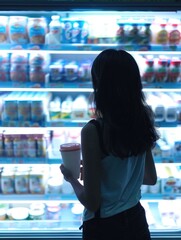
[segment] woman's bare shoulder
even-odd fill
[[[85,124],[81,131],[82,134],[90,134],[88,133],[96,131],[96,128],[94,124],[93,125],[91,121],[90,121],[86,124]]]

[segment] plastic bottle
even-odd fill
[[[44,168],[43,170],[41,166],[40,168],[38,167],[32,167],[31,172],[30,170],[29,181],[29,190],[31,194],[44,194],[45,189],[45,185],[44,181],[45,179],[44,172]]]
[[[180,75],[181,71],[180,66],[181,68],[181,60],[179,58],[173,57],[170,62],[168,69],[168,81],[171,82],[178,82],[180,79]]]
[[[55,44],[55,45],[59,45],[61,42],[62,26],[60,20],[60,16],[56,15],[54,15],[50,18],[52,19],[49,25],[49,32],[46,37],[46,43],[50,45]]]
[[[166,28],[167,24],[166,26],[166,23],[162,23],[159,25],[159,29],[157,33],[156,39],[156,43],[159,44],[164,45],[168,43],[168,32]]]
[[[72,102],[73,104],[72,98],[71,96],[67,96],[67,98],[62,102],[61,113],[61,118],[65,119],[69,119],[71,118],[72,106]]]
[[[14,156],[17,157],[21,157],[23,154],[22,150],[23,151],[22,141],[20,135],[18,135],[14,137],[13,142],[13,148]]]
[[[4,151],[3,150],[3,135],[4,134],[0,133],[0,156],[3,156]]]
[[[177,111],[177,120],[180,124],[181,122],[181,95],[178,93],[170,92],[169,95],[173,100],[175,102]]]
[[[36,144],[35,137],[33,135],[29,135],[28,138],[27,143],[28,153],[28,157],[36,157]]]
[[[49,107],[49,112],[50,120],[57,120],[61,118],[61,99],[58,97],[57,97],[52,101],[50,102]]]
[[[144,22],[146,23],[139,23],[138,26],[139,26],[138,37],[137,44],[150,44],[151,38],[151,36],[150,23],[146,22],[148,23]]]
[[[89,27],[88,23],[83,21],[84,22],[82,27],[81,30],[81,37],[80,42],[85,44],[86,42],[87,44],[89,32]]]
[[[21,166],[23,167],[18,167],[18,168],[15,172],[15,180],[14,178],[15,192],[18,194],[24,194],[29,192],[29,168],[25,166]]]
[[[37,148],[36,151],[37,149],[36,153],[37,157],[45,157],[46,153],[46,149],[45,140],[43,134],[39,134],[38,136],[37,134],[36,141]]]
[[[86,99],[85,96],[81,95],[79,95],[74,101],[72,107],[72,119],[86,119],[89,117],[87,116],[88,110],[88,104]]]
[[[155,79],[155,73],[154,60],[153,56],[147,56],[145,60],[146,65],[145,69],[143,73],[142,80],[146,82],[150,82],[149,83],[154,81]]]
[[[158,176],[157,181],[155,185],[151,185],[147,188],[149,188],[149,192],[153,194],[156,194],[161,192],[161,180]]]
[[[157,122],[161,122],[165,120],[165,108],[162,102],[159,98],[151,93],[151,94],[148,95],[148,97],[147,101],[149,105],[150,105],[154,112],[155,117],[155,121]]]
[[[168,73],[168,58],[165,56],[161,56],[154,62],[156,62],[155,69],[155,78],[156,82],[162,82],[160,83],[167,81]]]
[[[160,99],[160,101],[164,104],[165,110],[165,121],[168,122],[176,122],[177,120],[177,108],[176,104],[173,100],[168,94],[162,93],[158,93],[156,94]]]
[[[14,168],[4,167],[4,168],[1,174],[1,190],[3,194],[13,194],[14,192]]]
[[[8,157],[12,157],[13,155],[13,143],[12,136],[7,136],[9,135],[5,136],[4,141],[5,155]]]
[[[181,38],[181,33],[177,23],[172,23],[169,30],[168,41],[170,45],[176,45],[180,44]]]

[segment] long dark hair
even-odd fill
[[[128,52],[121,50],[108,49],[101,52],[94,60],[91,71],[94,94],[94,99],[96,112],[96,116],[103,119],[104,127],[104,139],[106,148],[108,152],[116,156],[123,158],[134,155],[137,155],[142,153],[148,149],[152,148],[159,137],[154,125],[154,119],[152,110],[146,103],[144,95],[142,91],[142,86],[140,74],[138,66],[135,60]]]

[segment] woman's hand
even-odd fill
[[[73,177],[71,171],[66,168],[63,164],[61,164],[60,169],[63,175],[65,180],[69,182],[70,182],[70,179],[71,181]],[[80,180],[83,180],[83,170],[82,159],[80,162],[80,177],[79,175]]]
[[[81,203],[85,206],[86,206],[86,202],[85,198],[84,187],[80,182],[79,180],[73,177],[71,172],[62,164],[60,165],[60,169],[63,175],[65,180],[69,182],[72,186],[77,197]]]
[[[80,180],[83,180],[83,163],[81,159],[80,166]]]
[[[61,164],[60,169],[63,175],[65,180],[69,182],[73,179],[73,177],[71,171],[66,168],[63,164]]]

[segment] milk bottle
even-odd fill
[[[71,96],[67,96],[67,97],[62,103],[61,114],[61,118],[64,119],[69,119],[71,118],[72,106],[72,102],[73,104],[72,98]]]
[[[46,43],[50,45],[59,45],[61,42],[62,26],[60,20],[60,16],[53,15],[51,18],[51,21],[49,25],[49,32],[46,36]]]
[[[173,100],[168,94],[164,93],[157,93],[157,95],[160,99],[160,101],[164,103],[165,109],[165,121],[168,122],[176,122],[177,120],[177,111],[176,104]]]
[[[87,114],[88,116],[88,104],[86,99],[85,96],[81,95],[79,95],[74,101],[72,107],[72,119],[86,119],[88,118]]]
[[[59,120],[61,117],[61,99],[58,97],[57,97],[52,101],[50,102],[49,107],[49,114],[50,120]]]
[[[175,102],[177,111],[177,120],[180,124],[181,120],[181,95],[178,93],[170,92],[169,95],[173,100]]]
[[[148,104],[152,107],[155,117],[155,121],[157,122],[161,122],[165,120],[165,108],[162,102],[159,98],[159,97],[154,95],[154,93],[153,95],[152,93],[148,95],[148,99],[147,100]]]

